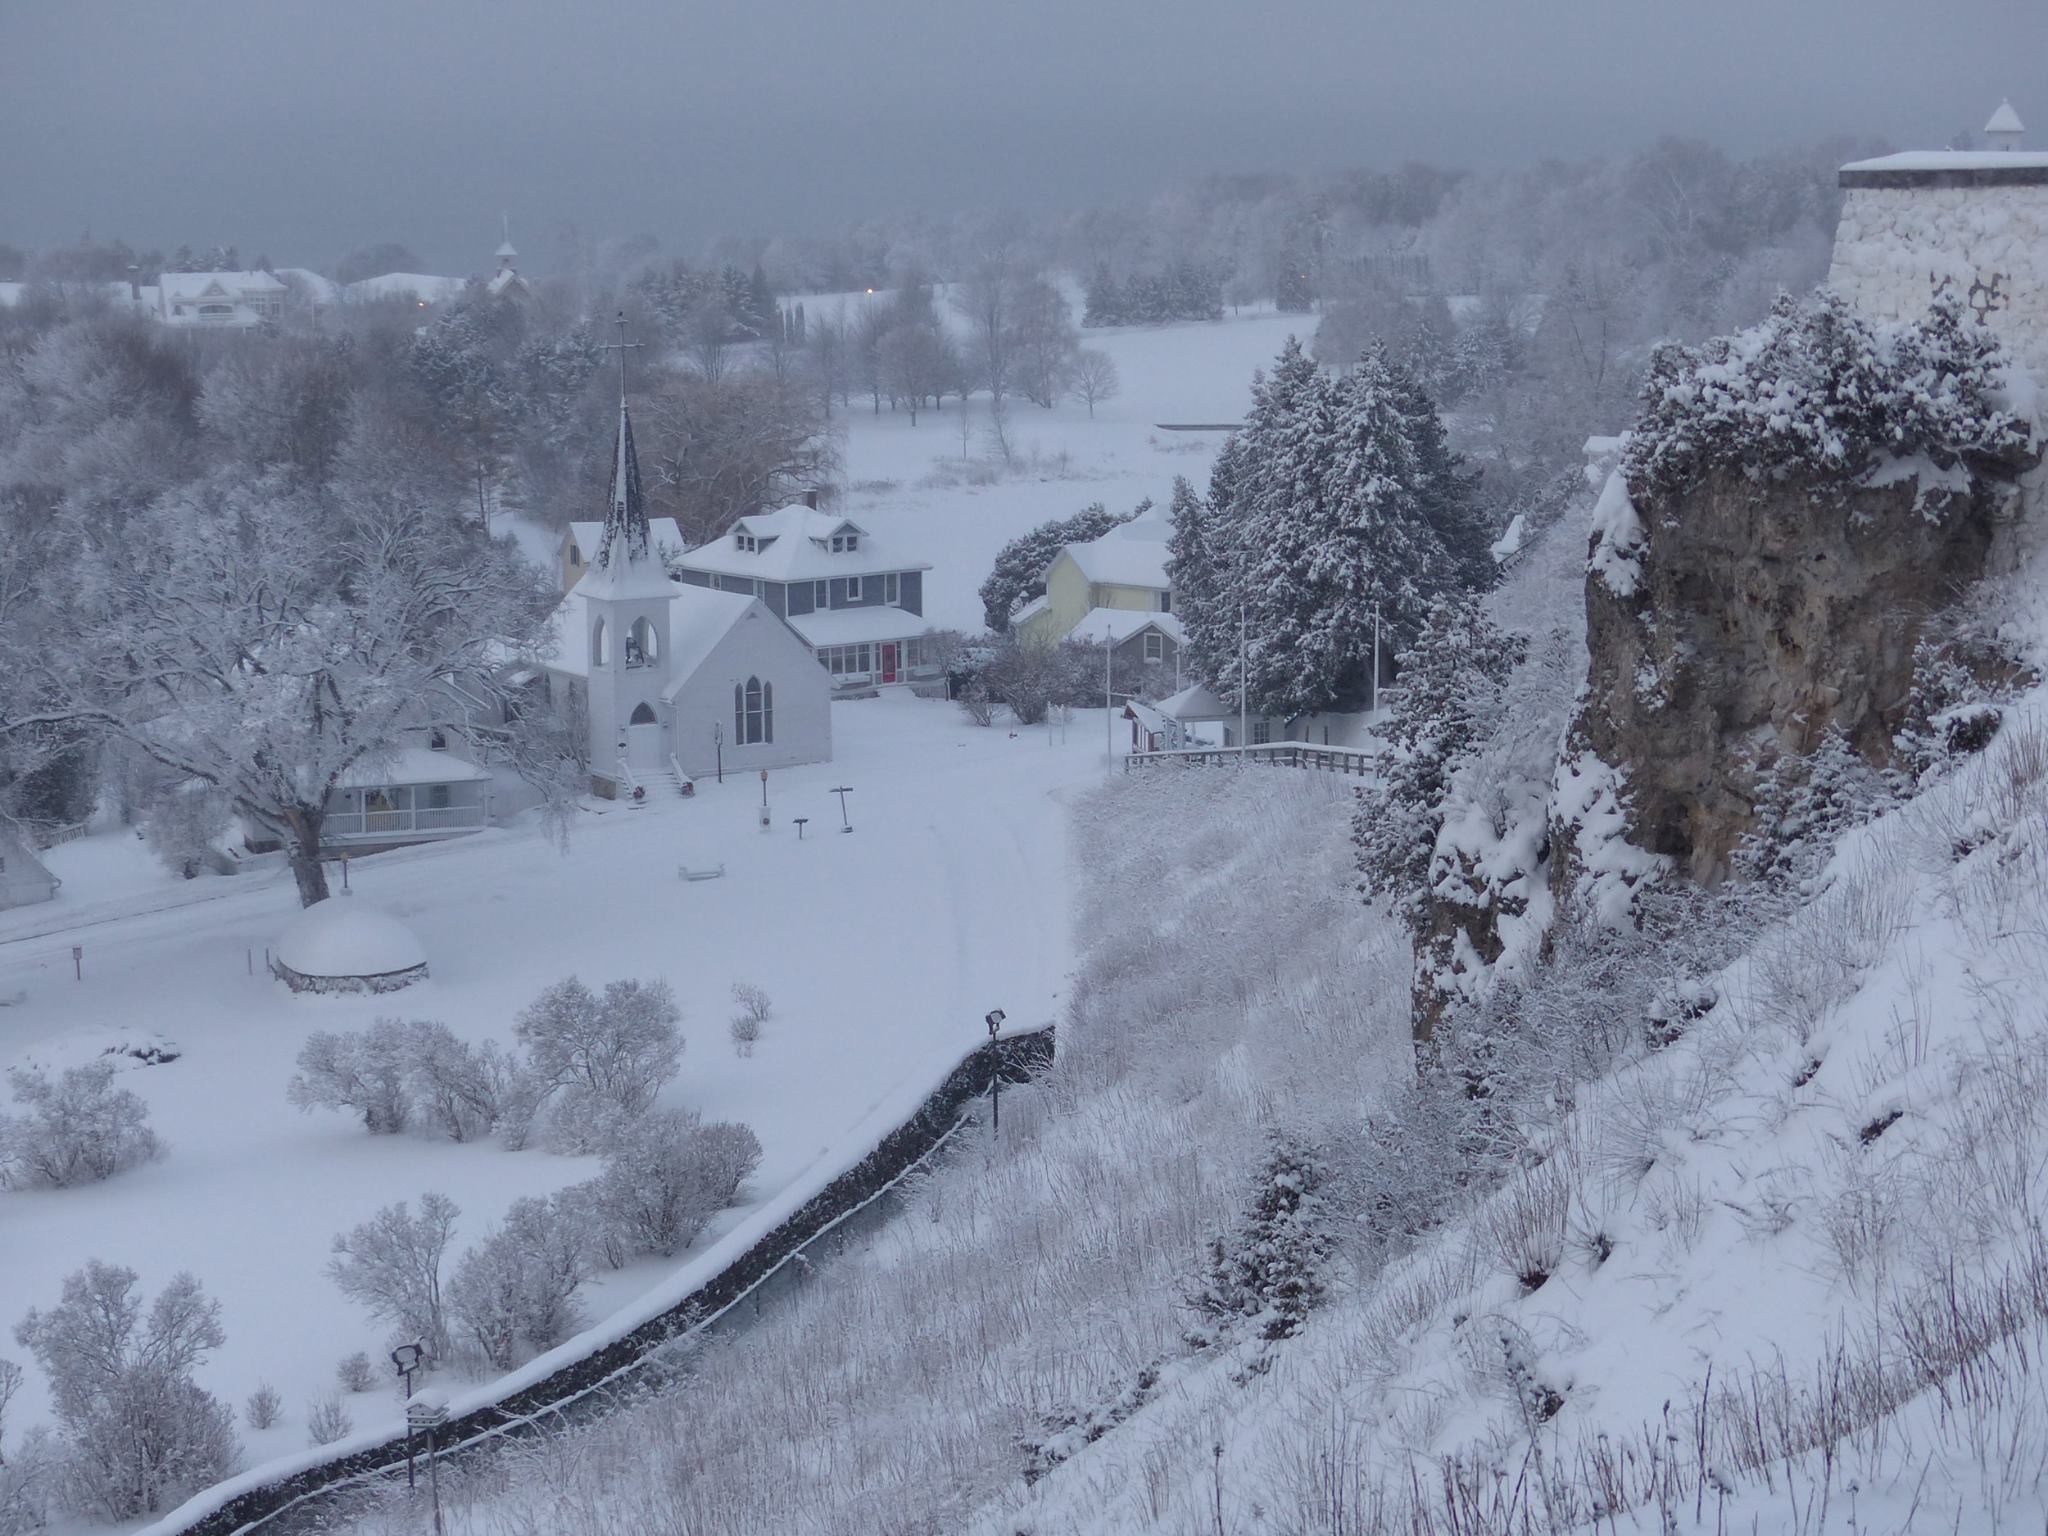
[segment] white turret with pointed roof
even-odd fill
[[[2020,147],[2025,128],[2008,98],[2002,101],[1985,125],[1983,134],[1989,148],[2000,151],[2017,151]]]

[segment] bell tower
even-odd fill
[[[592,775],[627,795],[663,772],[674,749],[672,709],[665,697],[670,679],[671,614],[678,594],[649,532],[626,392],[626,353],[641,344],[626,342],[623,312],[617,321],[620,380],[619,419],[604,527],[599,546],[575,591],[581,595],[588,651],[588,749]]]

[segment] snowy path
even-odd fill
[[[1052,1017],[1069,959],[1062,790],[1102,774],[1101,738],[1078,721],[1063,744],[969,726],[948,706],[900,697],[835,705],[838,761],[773,776],[774,829],[757,830],[760,781],[749,777],[580,821],[566,855],[532,832],[496,833],[355,865],[355,896],[401,914],[426,943],[431,981],[383,1001],[297,998],[248,968],[294,910],[288,880],[206,881],[125,895],[66,884],[80,928],[52,929],[64,906],[47,908],[33,932],[0,936],[0,997],[26,990],[26,1002],[0,1011],[0,1063],[78,1061],[121,1035],[163,1033],[186,1052],[177,1063],[126,1073],[172,1150],[164,1161],[93,1188],[0,1195],[0,1322],[54,1299],[62,1277],[92,1255],[133,1265],[150,1288],[189,1267],[222,1302],[229,1343],[201,1379],[234,1402],[267,1379],[287,1398],[286,1426],[249,1439],[252,1462],[299,1448],[307,1397],[329,1386],[336,1358],[381,1340],[321,1274],[330,1236],[390,1201],[440,1189],[464,1208],[457,1248],[472,1242],[512,1199],[587,1178],[592,1161],[403,1137],[373,1139],[337,1115],[301,1116],[284,1102],[284,1086],[307,1030],[359,1028],[381,1015],[439,1018],[467,1037],[509,1039],[513,1016],[543,986],[574,970],[590,982],[663,975],[682,1001],[690,1050],[667,1100],[752,1124],[766,1149],[751,1201],[827,1177],[874,1140],[903,1097],[974,1044],[992,1006],[1022,1024]],[[777,1009],[753,1058],[737,1059],[724,1037],[732,982],[765,986]],[[658,1284],[673,1265],[645,1264],[607,1277],[587,1298],[596,1318]],[[675,867],[725,862],[724,880],[685,884]],[[856,832],[841,835],[834,785],[844,783]],[[42,1379],[34,1372],[23,1423],[42,1415]],[[71,943],[86,943],[85,981],[71,979]],[[385,1405],[358,1401],[359,1425],[383,1416]],[[789,818],[813,818],[801,843]]]

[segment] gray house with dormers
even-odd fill
[[[798,632],[839,689],[895,684],[938,674],[937,662],[924,654],[923,581],[931,567],[888,548],[849,518],[795,503],[772,512],[741,518],[725,534],[671,561],[671,568],[683,583],[756,597]]]

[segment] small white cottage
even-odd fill
[[[587,566],[555,612],[555,653],[545,662],[551,698],[583,717],[594,792],[612,797],[723,770],[755,770],[831,759],[830,678],[800,636],[756,596],[678,584],[669,577],[645,513],[624,388],[607,514]]]
[[[51,900],[61,883],[38,858],[28,839],[0,824],[0,910]]]

